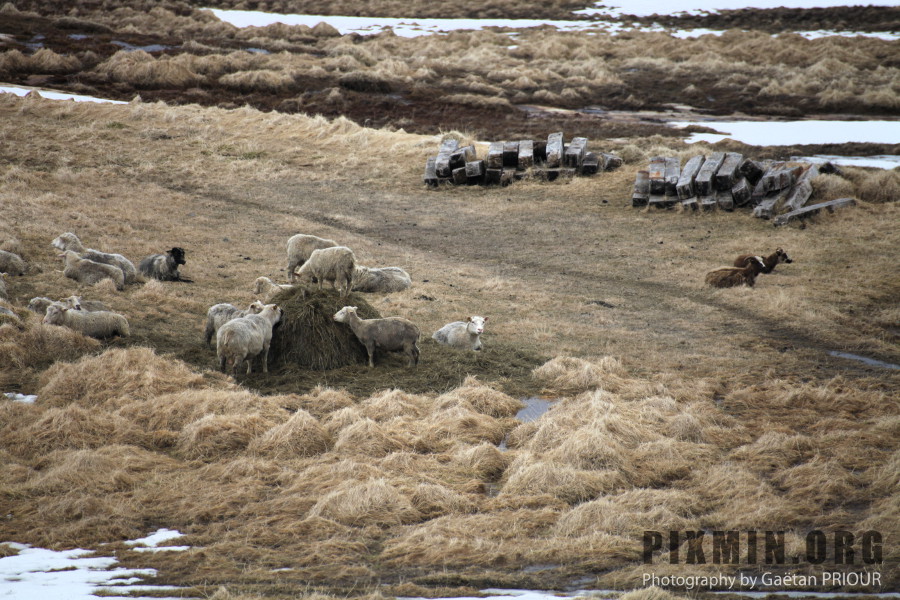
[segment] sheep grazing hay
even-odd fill
[[[355,295],[350,298],[341,298],[331,290],[308,290],[304,293],[303,289],[297,288],[281,292],[272,297],[271,301],[278,304],[284,311],[280,324],[275,327],[270,348],[270,365],[295,366],[303,369],[326,370],[357,364],[365,364],[368,358],[365,350],[348,326],[333,321],[333,315],[350,301],[357,306],[360,317],[365,319],[380,318],[380,314],[360,296]]]

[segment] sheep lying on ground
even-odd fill
[[[117,335],[126,337],[130,334],[128,322],[125,317],[119,314],[107,311],[86,311],[67,308],[57,303],[53,303],[47,307],[42,323],[64,326],[79,332],[87,336],[97,338],[108,338]]]
[[[253,301],[247,309],[243,310],[231,304],[223,303],[212,306],[207,313],[207,318],[205,330],[205,343],[209,348],[211,345],[211,340],[221,326],[234,319],[243,317],[252,314],[257,314],[261,312],[264,307],[263,303],[259,301]]]
[[[349,248],[341,246],[314,250],[308,259],[299,270],[297,274],[301,283],[312,283],[313,279],[317,280],[319,289],[322,289],[324,281],[329,281],[334,288],[338,290],[341,297],[345,297],[351,290],[356,264],[355,256]]]
[[[46,297],[34,297],[28,302],[27,309],[40,314],[45,314],[47,307],[56,302],[51,299]]]
[[[235,375],[239,364],[247,361],[247,374],[251,374],[252,360],[257,355],[262,354],[263,372],[268,373],[267,364],[268,354],[272,336],[273,326],[279,322],[283,314],[283,310],[275,304],[266,304],[258,314],[250,314],[224,323],[217,331],[217,354],[220,368],[224,373],[227,362],[231,362],[233,375]]]
[[[793,261],[783,249],[779,247],[775,252],[768,256],[763,258],[763,262],[765,267],[761,272],[766,274],[771,273],[778,264],[783,263],[792,263]],[[747,266],[749,260],[756,255],[745,254],[737,257],[733,263],[735,267],[742,267]]]
[[[286,284],[278,284],[269,278],[264,276],[255,279],[253,293],[258,296],[262,296],[264,301],[265,302],[269,302],[272,297],[283,290],[291,289],[295,286]]]
[[[118,290],[124,290],[124,274],[120,268],[108,264],[100,263],[88,259],[80,258],[74,251],[68,250],[58,256],[65,259],[64,275],[83,284],[93,285],[107,278],[112,280]]]
[[[287,253],[288,261],[287,268],[289,279],[292,283],[295,278],[295,270],[306,262],[314,250],[338,246],[338,244],[332,240],[318,237],[313,235],[301,234],[297,234],[288,239],[287,246]]]
[[[146,277],[163,281],[176,281],[192,283],[192,280],[182,277],[178,270],[179,265],[186,265],[184,248],[175,247],[163,254],[156,254],[148,256],[141,260],[138,267],[141,273]]]
[[[73,295],[60,301],[61,303],[69,308],[91,312],[102,311],[107,311],[110,309],[101,301],[84,300],[81,296]]]
[[[419,335],[419,330],[417,326],[408,320],[400,317],[390,317],[379,319],[361,319],[357,313],[357,307],[351,306],[345,306],[332,317],[335,321],[348,324],[356,337],[366,349],[368,354],[369,367],[374,367],[374,355],[376,348],[388,351],[403,351],[409,359],[409,366],[417,366],[419,357],[419,350],[417,346]]]
[[[439,344],[447,345],[456,348],[478,351],[482,349],[482,343],[480,337],[484,329],[484,324],[488,319],[487,317],[475,316],[471,316],[465,321],[459,321],[450,323],[444,326],[433,334],[432,338],[436,340]]]
[[[24,274],[26,269],[25,261],[17,254],[8,251],[0,250],[0,272],[9,274],[10,275],[20,276]]]
[[[137,271],[132,262],[120,254],[107,253],[92,249],[85,249],[79,238],[73,233],[67,232],[62,234],[52,241],[51,245],[63,251],[71,250],[81,257],[95,262],[114,266],[122,270],[125,284],[134,283],[137,277]]]
[[[706,284],[711,286],[720,288],[733,287],[741,285],[754,286],[757,275],[763,271],[765,264],[760,256],[753,256],[745,267],[723,267],[712,271],[707,274],[705,278]]]
[[[368,293],[389,293],[402,291],[408,289],[411,284],[411,278],[406,271],[398,267],[371,268],[359,265],[354,272],[352,287],[352,291]]]

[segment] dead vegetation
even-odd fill
[[[496,585],[554,588],[603,572],[588,586],[639,586],[643,529],[697,529],[878,530],[889,540],[900,534],[896,496],[899,413],[896,372],[828,355],[836,348],[896,363],[896,202],[862,198],[863,189],[891,188],[894,175],[851,168],[827,186],[859,197],[858,208],[779,230],[731,217],[645,214],[630,207],[629,189],[639,164],[671,141],[654,137],[630,148],[622,172],[562,185],[524,181],[515,191],[457,189],[438,195],[424,193],[418,173],[423,159],[441,139],[317,117],[136,102],[116,107],[2,97],[0,103],[1,246],[19,248],[36,269],[8,282],[10,304],[23,323],[0,325],[0,390],[37,394],[35,405],[0,398],[0,499],[9,517],[0,521],[0,538],[55,548],[90,547],[139,537],[160,526],[180,529],[194,550],[178,556],[117,551],[124,563],[159,569],[158,579],[214,598],[293,597],[298,589],[377,593],[383,584],[468,589]],[[365,296],[374,312],[410,317],[427,335],[452,318],[477,311],[492,317],[482,353],[458,353],[424,341],[418,374],[389,362],[374,373],[361,364],[323,370],[278,368],[237,382],[218,373],[202,335],[206,309],[217,302],[249,303],[257,275],[283,281],[283,242],[299,230],[346,242],[366,264],[397,264],[412,274],[414,286],[398,294]],[[49,240],[70,229],[97,247],[136,258],[176,244],[185,246],[192,285],[156,282],[115,290],[110,285],[81,289],[61,274]],[[104,344],[46,326],[23,308],[32,296],[64,297],[77,292],[128,315],[134,336]],[[704,290],[701,274],[743,252],[786,247],[796,262],[761,278],[754,290]],[[557,400],[547,414],[531,424],[514,419],[525,395]],[[284,298],[285,304],[324,301],[325,294]],[[668,599],[670,593],[646,589],[629,597]],[[394,160],[371,162],[373,151],[389,152]],[[886,585],[897,586],[897,571],[885,569]]]

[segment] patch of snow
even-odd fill
[[[701,125],[720,132],[719,134],[693,133],[686,141],[692,143],[703,141],[713,143],[728,138],[751,145],[770,146],[849,143],[851,142],[895,144],[900,138],[900,121],[843,121],[806,120],[798,121],[671,121],[669,125],[680,128],[692,125]]]
[[[447,33],[460,30],[479,30],[490,28],[523,29],[550,25],[562,31],[597,32],[612,34],[628,31],[668,32],[672,36],[682,38],[693,38],[708,34],[721,35],[723,31],[703,29],[668,31],[659,25],[643,26],[637,24],[625,25],[616,21],[590,20],[483,19],[446,19],[338,16],[270,13],[259,11],[208,9],[222,21],[240,28],[252,26],[262,27],[276,23],[291,25],[305,25],[312,27],[322,22],[329,24],[342,34],[354,33],[362,35],[373,35],[390,30],[396,35],[403,37],[412,37]],[[889,32],[865,33],[857,32],[797,31],[796,33],[810,39],[831,35],[876,37],[888,40],[900,39],[900,35]],[[652,4],[659,9],[645,14],[670,14],[674,11],[688,12],[692,10],[689,3],[676,3],[675,7],[657,1]],[[615,14],[621,13],[643,15],[646,9],[634,13],[630,3],[628,9],[614,11],[605,9],[588,9],[576,13],[590,15]],[[841,6],[847,3],[837,2]]]
[[[868,167],[886,169],[892,169],[900,167],[900,155],[885,155],[864,157],[860,156],[815,155],[807,157],[791,157],[791,160],[822,164],[828,162],[840,166]]]
[[[854,6],[855,4],[846,0],[678,0],[674,2],[668,2],[661,0],[603,0],[596,3],[595,7],[576,11],[575,14],[590,15],[622,15],[651,16],[655,14],[664,15],[683,13],[691,14],[714,13],[725,10],[737,10],[749,8],[767,9],[783,7],[788,8],[824,8],[846,6]],[[865,4],[873,6],[896,6],[896,0],[866,0]]]
[[[96,557],[93,550],[80,549],[54,551],[6,541],[4,545],[19,551],[16,555],[0,558],[0,597],[4,600],[62,599],[69,600],[97,600],[96,593],[122,589],[123,594],[120,598],[135,598],[130,591],[151,591],[177,589],[169,586],[131,586],[124,582],[138,581],[156,574],[155,569],[136,569],[114,568],[117,561],[114,557]]]
[[[0,84],[0,93],[12,93],[18,96],[25,96],[31,92],[36,91],[42,98],[57,100],[73,100],[77,102],[91,102],[121,104],[127,104],[126,102],[114,100],[98,98],[95,97],[54,91],[40,88],[27,87],[8,84]]]
[[[22,403],[33,404],[37,399],[37,395],[26,395],[18,393],[14,393],[4,393],[4,396],[14,402],[18,402]]]
[[[143,546],[146,548],[135,548],[135,550],[157,548],[160,543],[173,539],[176,539],[185,535],[176,530],[162,528],[151,534],[143,538],[126,541],[125,544],[131,546]],[[166,547],[167,550],[173,547]]]

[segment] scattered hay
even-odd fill
[[[420,418],[432,411],[434,402],[431,398],[407,393],[401,390],[392,389],[377,393],[359,404],[360,414],[377,422],[382,422],[399,417],[411,417]]]
[[[411,505],[426,519],[430,519],[452,513],[469,513],[474,511],[476,505],[471,499],[448,488],[439,484],[423,483],[416,486],[410,498]]]
[[[87,496],[134,489],[148,473],[159,470],[166,470],[176,464],[174,460],[158,454],[127,445],[109,445],[98,449],[72,450],[68,449],[55,451],[40,460],[37,466],[39,470],[35,478],[28,481],[27,490],[43,494],[84,492]]]
[[[591,500],[600,494],[608,494],[625,487],[625,481],[616,470],[584,470],[549,462],[526,453],[519,456],[509,468],[507,474],[508,478],[499,495],[533,496],[546,493],[570,504]]]
[[[14,369],[18,370],[43,368],[52,363],[76,359],[99,350],[103,346],[99,341],[85,336],[69,328],[42,326],[39,315],[26,315],[24,327],[10,326],[0,327],[0,363],[10,370]]]
[[[494,481],[501,478],[512,459],[510,455],[499,450],[496,445],[485,442],[474,446],[462,446],[453,454],[453,462],[471,471],[481,479]]]
[[[342,389],[335,389],[318,385],[307,393],[300,396],[296,399],[297,408],[305,410],[318,419],[322,420],[338,411],[355,405],[353,397],[350,393]]]
[[[458,405],[467,406],[478,412],[495,418],[512,417],[524,406],[523,402],[495,389],[494,387],[480,383],[476,376],[467,376],[460,387],[441,395],[437,400],[436,404],[443,409]]]
[[[148,439],[145,433],[128,420],[120,416],[100,411],[86,409],[77,405],[71,405],[64,408],[49,408],[32,424],[16,432],[9,432],[10,436],[18,438],[18,454],[34,456],[46,454],[54,450],[98,448],[110,444],[144,445]]]
[[[273,458],[290,458],[314,456],[328,451],[332,443],[332,439],[318,421],[306,411],[300,410],[290,417],[286,422],[274,427],[260,436],[252,440],[248,447],[248,452],[269,456]]]
[[[539,382],[545,389],[545,393],[575,394],[598,388],[603,388],[614,392],[621,380],[625,375],[624,369],[619,361],[612,357],[606,357],[593,361],[572,357],[558,357],[549,361],[532,372],[533,378]]]
[[[518,423],[512,419],[500,420],[479,413],[461,406],[456,407],[435,412],[426,422],[424,427],[417,427],[412,433],[415,437],[415,448],[421,452],[442,452],[447,451],[459,443],[470,444],[478,444],[485,442],[498,445],[510,430]]]
[[[113,398],[127,396],[136,399],[149,399],[162,394],[209,386],[210,382],[180,361],[158,356],[151,348],[131,347],[123,349],[111,349],[98,356],[85,357],[74,363],[56,363],[41,376],[39,395],[41,402],[55,406],[64,406],[74,402],[88,407],[99,405]],[[218,385],[226,386],[224,381]]]
[[[333,520],[342,524],[358,527],[364,527],[369,525],[388,526],[414,522],[421,517],[407,497],[400,493],[383,478],[360,482],[342,482],[337,488],[320,499],[309,512],[310,517],[321,517]]]
[[[368,418],[364,418],[341,429],[334,446],[334,451],[340,454],[360,455],[372,457],[381,457],[404,448],[404,444],[401,438],[386,430],[383,426]]]
[[[270,364],[303,369],[326,370],[367,362],[367,353],[348,326],[334,321],[332,316],[346,305],[357,306],[358,315],[364,319],[381,318],[380,314],[359,294],[351,294],[346,298],[340,298],[336,292],[329,290],[314,290],[304,292],[303,288],[298,287],[280,292],[270,299],[284,310],[281,322],[274,328],[269,357]]]
[[[178,438],[176,449],[179,455],[191,459],[214,460],[233,455],[244,450],[253,438],[260,435],[273,426],[272,422],[257,415],[209,415],[184,427]]]

